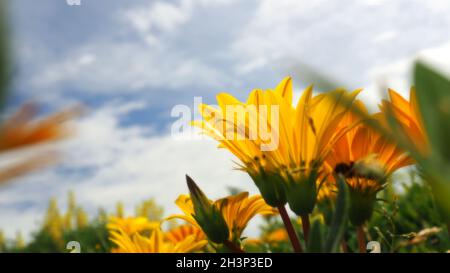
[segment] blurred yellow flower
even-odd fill
[[[89,221],[88,214],[81,208],[77,208],[76,211],[75,219],[76,225],[77,228],[80,229],[85,227],[88,226]]]
[[[270,243],[285,241],[289,241],[289,237],[287,233],[285,228],[278,228],[270,232],[266,235],[265,236],[264,240]]]
[[[263,215],[271,215],[276,213],[276,210],[267,205],[259,195],[249,196],[248,192],[244,192],[239,194],[219,199],[211,203],[219,209],[222,214],[229,229],[229,241],[235,241],[240,239],[243,231],[251,219],[258,214]],[[195,215],[193,205],[190,197],[186,195],[180,195],[176,201],[177,206],[183,211],[184,215],[172,215],[167,219],[172,219],[177,218],[182,219],[199,228],[200,227],[195,219]]]
[[[63,235],[65,226],[64,225],[64,220],[60,212],[56,199],[52,198],[49,203],[44,220],[43,228],[58,245],[63,245]]]
[[[16,237],[14,243],[15,243],[15,247],[19,249],[21,249],[25,247],[25,242],[21,232],[19,231],[17,232],[16,233]]]
[[[390,100],[383,100],[380,106],[381,112],[386,116],[393,116],[400,126],[403,131],[403,137],[406,137],[409,142],[413,144],[418,151],[423,154],[427,154],[429,151],[428,142],[428,138],[426,134],[417,100],[415,88],[410,88],[410,100],[409,102],[395,91],[391,89],[388,89]]]
[[[181,253],[194,252],[200,250],[207,244],[207,240],[197,240],[196,235],[189,235],[175,243],[175,242],[165,239],[166,235],[159,229],[154,229],[149,237],[144,236],[137,233],[130,235],[120,229],[110,232],[110,240],[116,244],[117,248],[113,250],[113,252],[120,253]]]
[[[107,226],[108,230],[115,231],[120,230],[128,235],[132,235],[136,233],[158,229],[160,226],[160,222],[150,222],[147,218],[143,217],[118,217],[112,216],[109,219]]]

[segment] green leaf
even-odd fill
[[[429,139],[431,150],[431,154],[420,161],[422,167],[426,178],[432,188],[435,199],[444,220],[450,224],[450,181],[449,177],[450,161],[450,80],[422,63],[416,63],[414,71],[414,79],[416,87],[419,107],[426,131]]]
[[[312,224],[307,244],[307,251],[310,253],[320,253],[324,251],[323,247],[323,243],[321,226],[320,221],[315,220]]]
[[[339,175],[337,180],[338,184],[338,190],[339,190],[336,202],[336,207],[330,227],[328,236],[327,240],[325,244],[325,252],[338,252],[339,247],[341,243],[347,224],[348,220],[349,202],[349,194],[347,186],[343,177]]]
[[[450,139],[450,80],[433,70],[429,67],[419,62],[415,64],[414,75],[414,80],[417,92],[417,98],[422,118],[430,141],[432,152],[432,156],[444,159],[448,162],[450,162],[450,145],[448,140]]]

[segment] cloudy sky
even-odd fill
[[[245,174],[233,170],[232,157],[225,151],[217,150],[214,142],[204,140],[177,139],[170,135],[172,123],[178,119],[170,115],[174,106],[182,104],[193,108],[194,97],[202,97],[204,102],[214,103],[214,95],[225,90],[243,99],[252,88],[272,88],[286,75],[293,75],[297,90],[313,82],[321,88],[318,76],[348,89],[363,87],[367,90],[361,95],[375,105],[382,94],[380,87],[390,85],[405,95],[409,85],[409,68],[414,60],[422,58],[444,69],[448,69],[450,62],[450,1],[428,1],[410,0],[386,1],[381,0],[349,1],[259,0],[81,0],[81,6],[68,6],[65,0],[9,0],[15,60],[12,106],[31,100],[37,102],[45,109],[53,111],[76,102],[87,107],[87,113],[75,122],[76,136],[59,147],[65,157],[59,165],[19,179],[0,189],[0,226],[11,238],[18,229],[27,233],[38,226],[50,197],[57,197],[63,204],[68,190],[74,190],[80,203],[93,214],[99,206],[112,210],[117,201],[122,200],[130,212],[139,201],[154,196],[166,209],[166,213],[176,212],[173,202],[178,194],[186,192],[184,176],[188,172],[212,198],[223,196],[230,185],[255,192],[255,187]]]

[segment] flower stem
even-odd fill
[[[310,225],[309,213],[305,215],[301,215],[301,219],[302,223],[303,233],[305,242],[307,242],[309,237]]]
[[[303,251],[298,238],[285,207],[283,206],[278,206],[278,210],[285,226],[287,232],[289,236],[290,240],[295,252],[298,253],[302,253]]]
[[[450,237],[450,221],[448,222],[447,223],[447,228],[448,234]]]
[[[345,237],[343,240],[342,238],[341,245],[343,253],[348,253],[348,247]]]
[[[363,225],[361,225],[357,227],[357,235],[359,250],[360,253],[366,253],[366,241],[364,229]]]
[[[229,240],[225,240],[223,244],[230,250],[234,253],[245,253],[245,251],[243,250],[237,245]]]

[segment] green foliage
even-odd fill
[[[420,252],[445,252],[450,250],[450,240],[445,226],[442,221],[435,204],[431,188],[418,174],[416,170],[412,170],[406,175],[396,175],[387,188],[379,194],[372,220],[368,224],[368,233],[367,240],[380,242],[382,252],[395,252],[399,253]],[[321,221],[316,212],[312,219],[312,223],[307,252],[343,252],[341,245],[345,242],[349,252],[357,252],[356,229],[348,223],[348,200],[340,194],[336,202],[329,221]],[[262,242],[257,245],[246,245],[246,251],[253,252],[290,252],[292,248],[289,241],[271,242],[264,241],[265,235],[284,227],[277,217],[267,217],[261,226]],[[296,230],[301,230],[301,226],[293,219]]]
[[[349,211],[349,205],[350,201],[348,188],[343,177],[338,177],[338,194],[335,209],[333,213],[332,220],[329,226],[327,226],[319,221],[313,221],[313,222],[308,241],[307,250],[309,252],[324,252],[328,253],[339,252],[339,246],[340,246],[347,226]],[[325,240],[325,234],[327,235]]]
[[[110,252],[113,246],[109,238],[109,234],[106,225],[109,217],[104,209],[99,209],[98,214],[94,217],[88,217],[83,208],[78,205],[73,192],[68,192],[67,209],[63,212],[58,206],[57,200],[53,198],[49,201],[48,207],[40,228],[31,235],[31,239],[25,246],[21,245],[22,238],[17,238],[14,240],[6,240],[0,229],[0,252],[47,253],[67,253],[71,251],[66,248],[68,242],[75,241],[80,243],[81,253],[101,253]],[[162,208],[152,198],[139,203],[136,207],[136,216],[143,217],[147,217],[150,221],[157,220],[161,220],[163,212]],[[119,202],[116,204],[123,209],[123,204]]]
[[[78,241],[81,247],[81,252],[86,253],[105,252],[109,252],[112,246],[108,238],[108,232],[105,223],[95,222],[85,227],[67,231],[63,235],[63,242]],[[43,229],[34,235],[32,241],[25,248],[16,250],[21,252],[40,253],[65,253],[69,252],[64,245],[59,244],[59,242],[55,241],[47,231]]]
[[[411,170],[408,181],[404,182],[398,193],[391,187],[385,191],[383,196],[384,202],[379,202],[375,214],[369,224],[370,238],[381,243],[383,252],[444,252],[450,249],[450,242],[445,225],[444,226],[435,204],[430,186],[418,177],[414,171]]]
[[[417,63],[414,70],[414,80],[417,90],[418,103],[431,148],[431,154],[419,157],[418,160],[422,168],[427,180],[430,184],[443,220],[450,226],[450,148],[449,140],[450,136],[450,80],[422,63]]]
[[[342,177],[339,177],[338,180],[339,192],[337,197],[336,206],[333,216],[327,240],[324,248],[325,252],[337,252],[340,244],[341,244],[347,225],[347,221],[349,213],[349,203],[350,205],[348,188],[345,183]]]
[[[433,155],[437,157],[437,160],[445,160],[446,162],[450,162],[450,146],[448,143],[448,139],[450,135],[450,81],[440,74],[429,67],[421,63],[417,63],[414,72],[414,79],[417,92],[418,103],[426,130],[428,134]]]

